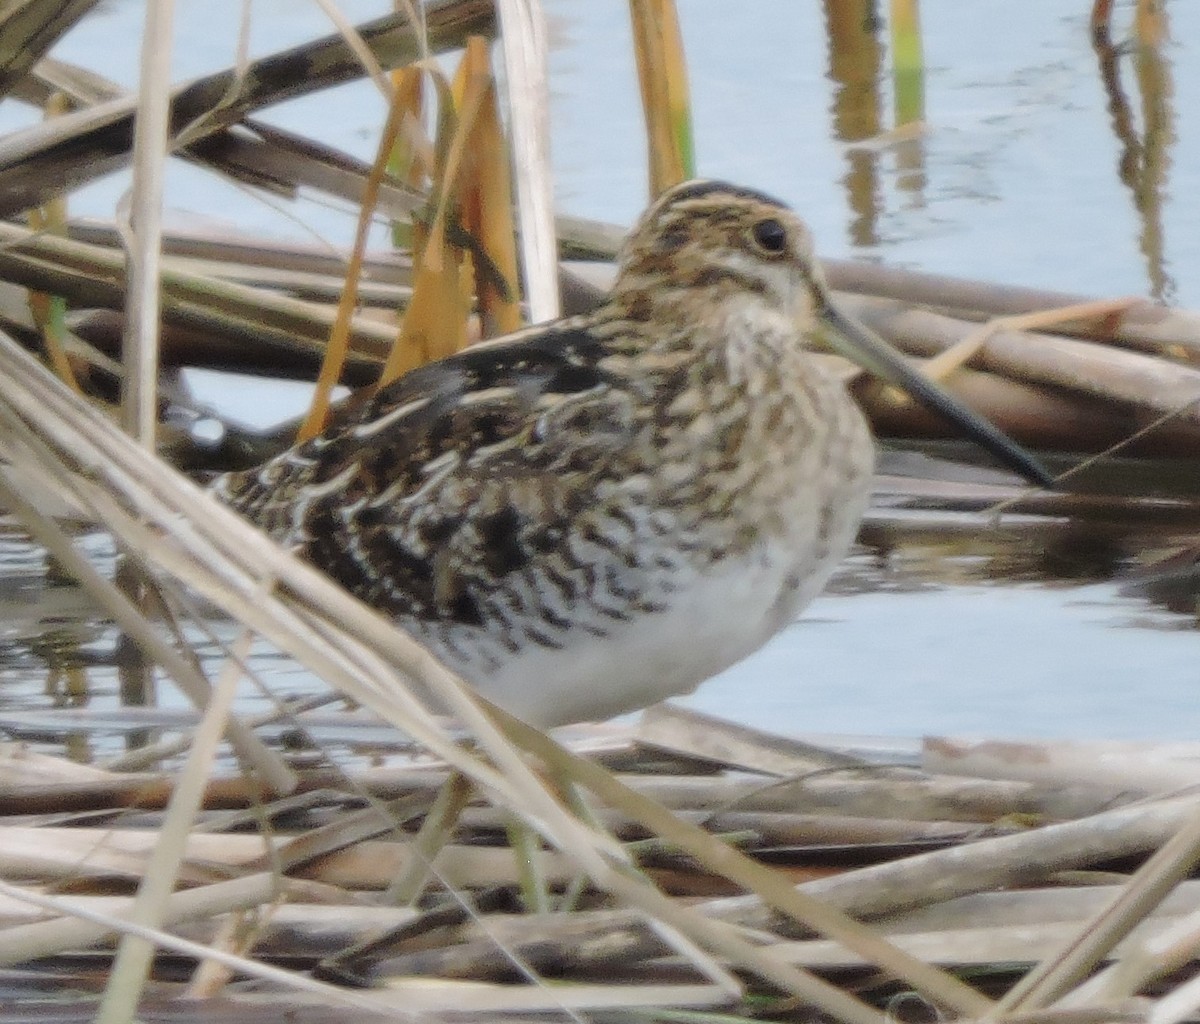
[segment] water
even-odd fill
[[[1133,130],[1123,136],[1088,38],[1085,4],[1069,0],[1022,6],[1019,20],[1008,3],[925,1],[921,12],[927,63],[925,131],[881,145],[868,138],[893,126],[886,56],[870,32],[852,40],[856,59],[833,64],[827,41],[827,11],[839,6],[765,0],[738,10],[719,0],[690,0],[681,6],[691,73],[699,170],[772,191],[795,204],[812,224],[822,253],[1098,295],[1155,295],[1185,306],[1200,306],[1200,180],[1200,107],[1179,101],[1200,92],[1200,4],[1169,7],[1171,36],[1158,62],[1126,56],[1117,67]],[[757,725],[790,731],[1189,738],[1199,731],[1200,705],[1194,697],[1198,643],[1192,618],[1120,594],[1117,579],[1149,549],[1165,549],[1177,538],[1125,529],[1111,558],[1083,570],[1037,554],[1051,534],[909,534],[895,526],[853,558],[827,595],[761,653],[702,688],[691,704]],[[645,202],[644,145],[624,3],[545,0],[552,27],[553,145],[561,210],[624,224]],[[44,586],[39,557],[11,537],[0,540],[0,698],[8,707],[112,706],[121,688],[112,637],[65,588]],[[344,245],[353,230],[352,214],[309,200],[283,211],[194,167],[172,168],[168,197],[171,221],[309,241],[312,233]],[[271,109],[263,118],[370,159],[384,108],[372,88],[360,83]],[[112,0],[86,19],[54,52],[132,86],[141,4]],[[230,0],[180,0],[176,73],[181,79],[219,69],[233,61],[240,4]],[[316,5],[260,0],[252,8],[251,55],[263,54],[330,30]],[[73,213],[109,216],[129,180],[119,173],[89,186],[71,200]],[[342,0],[352,21],[390,11],[391,1]],[[0,109],[0,130],[11,130],[35,117],[11,101]],[[305,399],[273,393],[264,418],[282,418]],[[264,657],[261,667],[292,692],[307,683]]]
[[[1190,229],[1200,205],[1200,112],[1182,100],[1200,91],[1200,6],[1186,3],[1168,6],[1170,36],[1157,69],[1126,55],[1116,67],[1136,138],[1134,148],[1117,130],[1087,28],[1088,4],[1065,0],[1029,5],[1016,20],[1009,3],[926,0],[920,7],[927,68],[924,132],[914,140],[881,146],[861,140],[893,126],[887,58],[872,33],[855,40],[856,61],[831,71],[826,10],[870,8],[859,0],[807,4],[766,0],[736,14],[722,0],[687,0],[681,22],[689,60],[699,172],[768,189],[797,206],[811,223],[823,254],[875,258],[922,269],[1101,295],[1160,293],[1183,306],[1200,306],[1200,238]],[[627,224],[645,204],[645,147],[624,2],[543,0],[551,27],[552,136],[560,208],[566,212]],[[201,170],[181,164],[172,168],[167,200],[176,223],[202,223],[311,241],[311,230],[339,244],[352,237],[353,215],[312,201],[281,209]],[[272,107],[262,118],[370,159],[385,111],[375,88],[360,82]],[[136,84],[141,3],[109,0],[61,41],[53,55],[97,70],[128,88]],[[236,58],[241,0],[179,0],[175,76],[183,80],[229,66]],[[253,59],[332,30],[316,4],[260,0],[252,5],[248,53]],[[129,179],[120,173],[88,186],[72,199],[73,212],[108,217]],[[353,22],[390,13],[392,0],[341,0],[339,6]],[[38,115],[11,101],[0,107],[0,131],[33,122]],[[1118,38],[1123,38],[1128,12],[1117,11]]]

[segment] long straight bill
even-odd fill
[[[1054,487],[1054,480],[1040,462],[992,424],[963,405],[922,373],[881,338],[858,321],[842,313],[826,300],[820,312],[828,343],[839,353],[878,377],[902,388],[919,403],[957,426],[964,435],[1030,481],[1045,487]]]

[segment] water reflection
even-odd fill
[[[1167,15],[1163,5],[1139,4],[1136,38],[1132,45],[1134,75],[1141,103],[1142,135],[1138,135],[1134,114],[1121,82],[1121,61],[1127,50],[1113,43],[1107,19],[1093,23],[1093,44],[1098,60],[1100,77],[1107,99],[1112,127],[1119,146],[1117,165],[1119,178],[1130,191],[1139,217],[1139,248],[1145,259],[1150,296],[1164,302],[1175,298],[1176,284],[1166,270],[1163,217],[1170,165],[1170,147],[1176,140],[1173,105],[1174,89],[1170,63],[1165,54],[1168,31]]]
[[[1112,522],[1076,522],[1028,516],[1010,517],[999,528],[982,530],[976,517],[955,514],[899,513],[875,511],[861,530],[859,552],[845,564],[815,608],[760,657],[732,670],[712,692],[702,687],[701,700],[719,702],[709,709],[751,720],[763,710],[751,699],[720,706],[721,686],[758,687],[768,705],[779,698],[770,688],[812,663],[814,641],[839,646],[847,638],[865,649],[884,651],[912,643],[914,615],[921,616],[921,601],[931,599],[951,609],[965,638],[959,656],[969,657],[973,646],[965,640],[993,631],[987,609],[976,597],[983,586],[1002,599],[1009,630],[1054,631],[1053,646],[1043,653],[1060,658],[1080,643],[1093,643],[1097,615],[1111,628],[1120,628],[1127,674],[1145,658],[1161,657],[1160,636],[1195,629],[1198,553],[1189,551],[1167,572],[1129,585],[1137,599],[1118,601],[1114,581],[1128,577],[1149,552],[1167,551],[1187,540],[1177,529],[1136,527]],[[43,554],[11,528],[0,533],[0,562],[13,572],[0,577],[9,594],[19,593],[19,627],[0,635],[0,731],[49,751],[83,761],[101,761],[163,735],[158,723],[191,719],[187,704],[169,684],[162,687],[162,710],[154,712],[153,729],[144,727],[146,719],[120,711],[144,705],[143,694],[126,688],[116,633],[74,586],[55,585],[46,578]],[[265,643],[258,643],[247,665],[273,697],[247,690],[238,707],[244,715],[267,710],[279,697],[304,698],[325,693],[322,685]],[[209,670],[224,656],[220,641],[237,632],[233,624],[214,620],[210,637],[190,629],[187,639]],[[857,731],[891,734],[896,730],[886,718],[876,721],[862,707],[825,709],[832,718],[841,712]],[[1075,677],[1061,671],[1055,684],[1084,693],[1090,684],[1086,662]],[[98,537],[88,545],[111,573],[111,552]],[[918,728],[940,731],[949,726],[931,717]],[[1095,609],[1095,617],[1079,617],[1080,597]],[[30,720],[14,712],[60,712]],[[851,689],[869,688],[869,679],[858,679]],[[977,657],[995,661],[984,645]]]
[[[825,20],[828,43],[828,77],[834,84],[831,111],[833,136],[841,142],[856,143],[877,136],[882,130],[881,107],[881,79],[883,56],[876,0],[824,0]],[[846,150],[847,170],[841,178],[851,215],[848,227],[849,239],[857,248],[878,245],[878,219],[883,208],[877,152],[866,147],[848,146]]]
[[[831,136],[843,144],[848,167],[840,180],[850,212],[849,240],[855,247],[874,247],[880,243],[879,223],[886,206],[880,162],[882,154],[890,153],[895,162],[894,188],[908,199],[909,207],[922,208],[927,181],[924,114],[925,74],[916,0],[893,5],[890,22],[893,125],[885,125],[883,67],[887,51],[882,38],[884,26],[875,0],[826,1],[824,6],[827,41],[827,76],[833,85],[831,108]]]
[[[1055,587],[1116,580],[1138,569],[1147,550],[1163,550],[1185,543],[1188,535],[1166,530],[1154,531],[1113,522],[1042,520],[1027,517],[987,530],[963,530],[940,524],[924,525],[875,516],[865,523],[859,538],[881,566],[887,566],[891,574],[916,574],[924,584],[948,586],[978,583],[1036,583]],[[866,589],[879,589],[875,573],[866,573],[861,584]]]

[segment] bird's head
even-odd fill
[[[967,436],[1030,480],[1048,487],[1053,479],[1035,459],[984,419],[967,409],[863,324],[838,310],[832,299],[805,224],[786,204],[758,191],[719,181],[694,179],[665,191],[638,221],[619,254],[617,276],[611,300],[633,319],[669,318],[684,329],[689,317],[737,310],[780,322],[800,346],[819,340],[873,374],[907,391],[914,399],[955,424]]]
[[[793,322],[810,322],[826,290],[807,226],[785,204],[763,193],[718,181],[697,180],[683,183],[665,192],[641,217],[619,253],[616,292],[634,296],[644,292],[655,296],[656,304],[681,302],[709,306],[724,300],[754,304],[767,312],[777,312]]]

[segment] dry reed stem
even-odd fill
[[[1030,331],[1062,326],[1080,320],[1119,318],[1142,301],[1139,297],[1108,300],[1099,300],[1016,315],[993,318],[952,346],[927,360],[923,367],[924,373],[941,382],[953,372],[969,363],[998,331]]]
[[[122,421],[125,429],[145,447],[154,449],[157,426],[158,337],[160,318],[160,289],[162,198],[166,155],[169,149],[170,87],[170,58],[173,46],[174,0],[160,0],[146,8],[140,63],[141,70],[134,129],[132,185],[121,205],[128,210],[128,222],[121,226],[126,248],[125,331],[123,341],[123,366]],[[106,1015],[102,1024],[112,1024],[126,1014]]]
[[[978,355],[983,368],[1037,384],[1065,388],[1104,399],[1137,405],[1163,413],[1176,413],[1200,398],[1200,370],[1137,353],[1063,337],[1000,330],[989,337]],[[970,329],[960,321],[889,300],[868,299],[860,296],[845,296],[842,301],[846,308],[907,351],[925,356],[941,352],[957,343]],[[1184,412],[1184,420],[1200,420],[1200,411]]]
[[[358,290],[366,248],[379,186],[386,172],[388,159],[399,133],[401,121],[407,112],[400,100],[399,94],[393,93],[386,121],[380,137],[375,160],[367,180],[358,215],[354,240],[334,319],[331,326],[310,408],[297,433],[297,441],[302,442],[319,434],[326,424],[333,389],[341,376],[349,349],[351,324],[358,302]]]
[[[416,859],[428,870],[423,854],[412,842],[369,838],[395,830],[431,800],[417,794],[296,836],[198,832],[189,836],[182,878],[191,885],[208,885],[234,871],[295,871],[314,882],[343,889],[384,889],[396,876],[412,870]],[[145,873],[156,835],[152,831],[135,828],[88,829],[54,825],[0,825],[6,847],[0,851],[0,864],[7,873],[57,880],[95,876],[137,880]],[[446,845],[434,859],[433,872],[448,891],[468,886],[513,885],[517,880],[516,868],[506,847]],[[579,873],[570,855],[552,849],[539,851],[540,869],[555,885],[565,884]]]
[[[1183,969],[1195,958],[1200,947],[1200,913],[1194,913],[1182,919],[1164,924],[1153,917],[1150,922],[1161,929],[1146,937],[1135,935],[1122,949],[1114,962],[1064,995],[1055,1005],[1064,1008],[1111,1005],[1115,1001],[1129,997],[1141,991],[1156,979]]]
[[[1181,797],[1102,812],[1087,818],[1045,826],[1025,832],[983,839],[965,846],[914,855],[903,860],[866,867],[803,885],[804,892],[858,917],[879,916],[954,897],[1000,887],[1031,884],[1058,871],[1121,857],[1142,854],[1164,842],[1196,814],[1197,797]],[[773,916],[754,901],[741,897],[722,901],[714,912],[752,927],[769,926]]]
[[[128,160],[128,144],[136,103],[130,98],[120,98],[10,136],[0,146],[0,209],[14,211],[43,203],[46,198],[120,167]],[[173,125],[187,125],[191,142],[218,133],[254,111],[275,102],[361,77],[363,67],[340,34],[257,60],[244,69],[226,70],[189,83],[172,94]],[[460,46],[468,34],[487,34],[493,22],[490,0],[444,0],[429,5],[424,22],[426,39],[419,44],[403,18],[395,14],[358,26],[358,31],[382,65],[390,67],[412,62],[427,47],[435,52]]]
[[[838,941],[941,1004],[962,1013],[980,1014],[989,1007],[991,1001],[951,976],[905,956],[866,927],[790,885],[785,876],[754,861],[703,830],[672,815],[669,811],[620,784],[612,774],[567,752],[543,734],[498,711],[508,733],[551,767],[596,794],[606,805],[620,809],[663,838],[685,850],[710,869],[748,889],[769,908]]]
[[[232,712],[238,682],[242,675],[240,664],[249,653],[251,635],[244,631],[233,644],[233,654],[222,666],[208,706],[182,768],[180,781],[174,792],[138,890],[130,918],[133,923],[156,930],[162,927],[166,905],[175,888],[190,832],[201,804],[204,787]],[[119,1024],[133,1017],[150,972],[156,948],[144,938],[126,935],[120,940],[96,1024]]]
[[[998,1003],[996,1016],[1009,1012],[1038,1010],[1047,1007],[1085,977],[1132,929],[1143,921],[1190,871],[1200,857],[1200,813],[1195,812],[1138,870],[1118,895],[1102,912],[1083,924],[1077,934],[1054,956],[1045,960],[1018,982]]]
[[[5,96],[20,83],[48,49],[96,4],[99,0],[7,0],[0,10],[0,36],[3,40],[2,56],[0,56],[0,97]]]
[[[650,194],[652,198],[681,181],[694,176],[695,165],[687,80],[687,68],[678,16],[674,0],[630,0],[629,6],[633,30],[633,40],[646,128]]]
[[[512,152],[521,263],[531,324],[555,319],[560,314],[552,164],[550,157],[549,102],[546,31],[543,12],[537,0],[497,0],[496,7],[500,28]]]
[[[156,946],[201,960],[213,960],[227,965],[241,973],[283,986],[288,990],[311,994],[329,1005],[376,1012],[384,1016],[404,1015],[406,1008],[401,1004],[365,996],[354,991],[318,982],[298,973],[284,970],[231,954],[134,923],[71,901],[23,890],[0,879],[0,893],[62,915],[50,924],[59,925],[59,931],[71,934],[62,936],[63,948],[75,948],[90,935],[98,937],[112,933],[135,936]],[[250,894],[255,885],[276,885],[277,879],[272,876],[260,876],[223,884]],[[17,928],[4,931],[6,942],[0,961],[8,954],[7,939]],[[32,959],[34,955],[23,955],[17,962]],[[34,930],[39,925],[27,925],[25,929]]]
[[[13,965],[88,947],[101,942],[113,935],[124,924],[131,924],[133,899],[109,900],[98,908],[95,903],[64,897],[47,905],[33,898],[42,895],[0,880],[0,892],[10,898],[37,906],[54,914],[50,919],[9,927],[0,932],[4,940],[0,947],[0,964]],[[272,872],[261,872],[240,878],[198,887],[169,894],[160,910],[163,923],[169,925],[269,903],[277,898],[281,889],[281,879]]]
[[[221,329],[232,321],[252,322],[255,331],[271,336],[287,347],[321,352],[336,315],[325,306],[188,272],[187,263],[168,258],[162,265],[163,316],[169,322]],[[122,255],[114,249],[31,232],[15,225],[0,224],[0,269],[9,280],[61,294],[76,301],[119,309],[123,301],[124,272]],[[354,341],[383,356],[394,338],[389,326],[358,316],[354,321]]]
[[[459,773],[453,772],[440,789],[412,842],[413,855],[407,870],[397,874],[386,890],[382,903],[405,906],[415,903],[432,874],[434,860],[449,840],[451,831],[474,794],[473,786]]]

